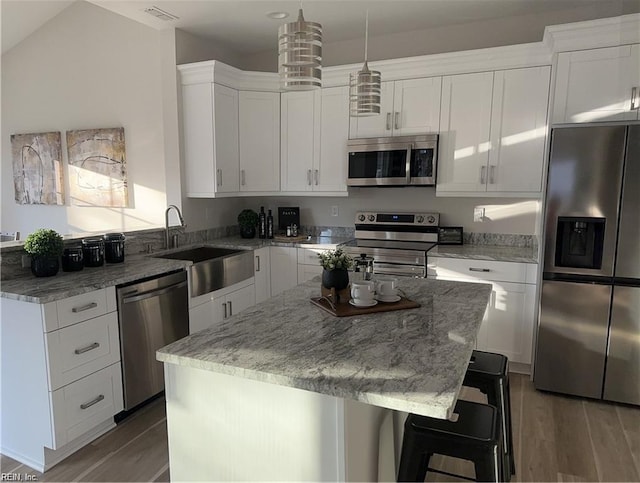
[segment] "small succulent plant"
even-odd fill
[[[334,250],[330,250],[318,254],[318,258],[320,259],[320,263],[323,268],[327,270],[342,269],[348,269],[352,267],[353,263],[352,258],[347,255],[341,248],[338,248]]]
[[[54,230],[41,228],[28,235],[24,244],[24,250],[33,256],[50,257],[57,257],[61,255],[63,251],[63,239],[61,235]]]

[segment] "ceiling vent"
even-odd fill
[[[178,20],[178,17],[167,12],[155,6],[145,9],[144,11],[149,14],[161,20],[165,21],[169,21]]]

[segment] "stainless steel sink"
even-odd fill
[[[163,258],[193,261],[193,265],[189,267],[190,297],[196,297],[234,284],[254,276],[253,252],[249,250],[232,249],[203,246],[155,256],[159,258]]]

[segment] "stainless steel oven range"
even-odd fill
[[[427,251],[437,244],[438,237],[439,213],[400,213],[378,212],[357,212],[355,220],[355,239],[344,246],[344,251],[353,258],[358,258],[362,255],[374,258],[374,274],[384,274],[407,277],[426,278],[426,271]]]

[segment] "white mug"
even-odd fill
[[[398,279],[394,277],[376,277],[376,291],[379,296],[386,297],[393,297],[397,295],[397,285]]]
[[[375,289],[375,285],[373,281],[367,281],[364,280],[360,281],[353,281],[351,284],[351,295],[356,303],[365,303],[373,301],[374,297]]]

